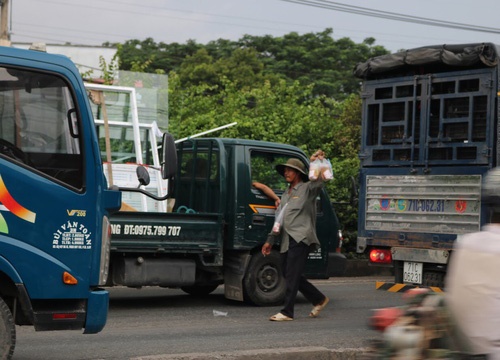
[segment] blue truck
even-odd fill
[[[358,253],[368,253],[373,264],[380,264],[394,267],[395,283],[442,288],[454,243],[461,234],[478,231],[487,218],[480,201],[482,176],[490,169],[499,165],[500,156],[498,115],[499,111],[498,96],[500,92],[499,47],[491,43],[428,46],[377,57],[356,65],[355,75],[363,80],[362,95],[362,129],[360,159],[359,215],[357,249]]]
[[[86,90],[76,67],[68,58],[39,51],[0,47],[0,359],[10,359],[14,351],[16,339],[16,325],[32,325],[37,331],[83,329],[85,333],[98,333],[106,323],[108,307],[108,292],[100,287],[107,282],[110,248],[110,228],[109,215],[121,206],[121,192],[109,189],[103,171],[95,128]]]

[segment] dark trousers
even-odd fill
[[[298,291],[302,293],[306,299],[314,305],[317,305],[323,301],[325,297],[320,291],[303,276],[303,273],[310,249],[309,246],[301,242],[297,243],[294,239],[290,238],[288,251],[281,254],[282,268],[286,283],[286,291],[283,309],[281,311],[282,314],[293,318],[295,301]]]

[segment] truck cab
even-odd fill
[[[0,52],[0,308],[0,358],[10,358],[14,350],[15,340],[15,325],[32,325],[37,330],[85,329],[85,333],[97,333],[105,326],[108,306],[108,292],[99,287],[106,283],[109,261],[109,214],[120,207],[120,192],[109,190],[102,169],[92,117],[81,78],[74,64],[66,57],[39,52],[1,47]]]

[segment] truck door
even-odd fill
[[[328,259],[328,254],[332,247],[337,236],[339,225],[325,190],[323,190],[317,198],[317,210],[316,227],[317,235],[321,243],[321,249],[310,254],[306,267],[306,274],[316,277],[325,277]],[[249,183],[246,188],[248,192],[248,205],[245,211],[246,216],[245,239],[251,245],[256,246],[264,243],[274,223],[275,203],[268,197]],[[250,158],[250,173],[249,178],[252,182],[256,181],[264,184],[271,188],[280,198],[283,192],[288,186],[284,179],[275,169],[275,165],[285,163],[291,157],[297,157],[298,153],[287,153],[257,149],[248,151]]]
[[[251,149],[248,153],[250,159],[248,163],[250,164],[248,177],[246,178],[251,180],[245,185],[244,190],[248,195],[244,197],[247,199],[245,210],[245,233],[244,237],[250,246],[254,246],[264,243],[274,223],[275,206],[275,202],[263,193],[252,186],[253,182],[258,182],[264,184],[273,190],[280,198],[287,185],[283,178],[275,169],[275,165],[286,163],[287,159],[295,155],[259,150],[255,149]]]
[[[23,259],[23,262],[14,263],[32,299],[47,297],[47,288],[52,294],[57,293],[60,298],[83,298],[88,297],[90,270],[96,264],[91,264],[92,256],[81,256],[82,252],[100,251],[97,240],[101,236],[100,229],[95,229],[96,209],[96,189],[93,185],[97,180],[92,157],[84,158],[82,138],[84,130],[88,136],[91,128],[84,129],[80,123],[81,115],[77,103],[84,103],[86,96],[72,88],[64,79],[51,73],[13,68],[3,65],[0,69],[0,189],[0,245],[3,257]],[[63,269],[79,280],[78,284],[70,287],[62,283]],[[91,281],[97,286],[97,274]],[[38,276],[42,272],[48,276]]]

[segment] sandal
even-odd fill
[[[324,297],[326,298],[319,304],[315,306],[314,306],[309,315],[311,317],[317,317],[319,314],[325,307],[328,303],[329,302],[329,298],[328,297]]]
[[[287,316],[281,313],[277,313],[269,318],[270,321],[291,321],[294,319],[292,318]]]

